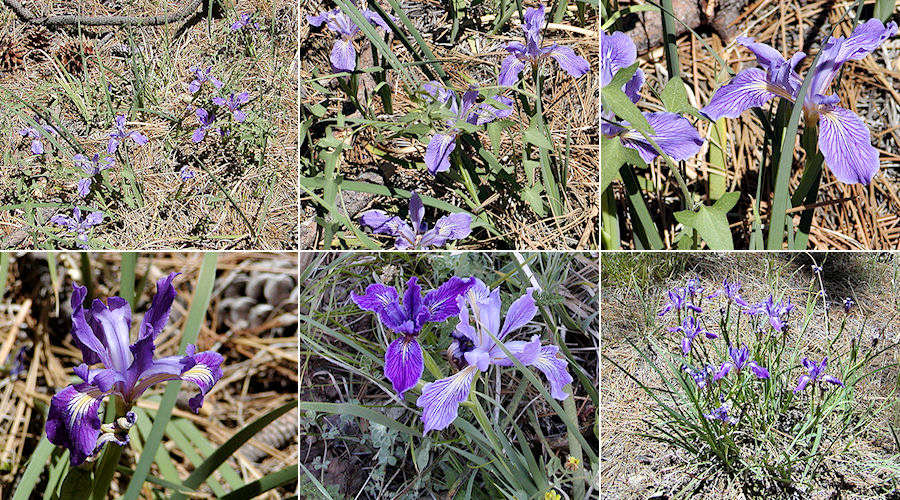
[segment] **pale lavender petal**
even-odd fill
[[[677,161],[684,160],[696,155],[704,142],[699,133],[687,119],[677,114],[665,112],[653,113],[645,112],[644,115],[656,134],[649,136],[655,141],[662,151]],[[648,163],[658,156],[656,149],[637,131],[630,130],[621,135],[623,145],[636,150],[644,161]]]
[[[78,181],[77,187],[77,192],[79,197],[83,198],[87,197],[90,192],[90,188],[92,183],[92,178],[85,178]]]
[[[522,327],[532,320],[537,313],[537,308],[533,296],[534,288],[528,288],[526,293],[520,297],[511,305],[506,314],[503,326],[499,334],[498,339],[502,340],[507,334]]]
[[[84,223],[84,227],[89,227],[97,225],[102,223],[104,216],[103,212],[99,211],[94,211],[89,214],[85,219]]]
[[[396,340],[391,343],[385,353],[385,364],[384,371],[385,375],[392,384],[399,397],[403,397],[404,392],[415,386],[421,377],[423,372],[424,366],[422,350],[415,337],[406,336]]]
[[[735,40],[737,44],[747,47],[756,57],[759,65],[768,70],[773,63],[785,62],[783,55],[777,50],[765,43],[755,41],[751,38],[747,37],[739,37]]]
[[[804,374],[799,378],[797,387],[792,391],[795,393],[799,392],[805,389],[808,384],[812,379],[807,375]]]
[[[456,135],[440,134],[435,134],[430,140],[426,150],[425,161],[428,171],[433,175],[450,169],[450,155],[455,148]]]
[[[558,400],[563,400],[568,397],[568,393],[564,391],[564,387],[573,382],[573,378],[568,372],[566,359],[559,352],[559,348],[554,345],[546,345],[541,348],[540,354],[533,366],[539,369],[545,376],[550,384],[552,397]]]
[[[149,139],[145,136],[139,132],[133,131],[130,135],[131,138],[137,145],[142,146],[148,143]]]
[[[421,394],[415,403],[422,408],[422,420],[424,424],[423,432],[427,434],[430,430],[442,430],[451,424],[457,417],[459,404],[467,398],[469,394],[473,377],[476,371],[475,366],[470,366],[453,375],[425,385]]]
[[[412,224],[412,228],[415,233],[420,233],[424,232],[424,228],[422,222],[424,215],[424,205],[419,196],[413,191],[411,194],[409,201],[409,214]]]
[[[589,63],[582,57],[577,55],[571,47],[565,46],[557,46],[549,52],[550,56],[557,61],[557,62],[564,71],[574,78],[578,78],[587,73],[590,69]]]
[[[516,55],[512,54],[505,57],[502,62],[500,72],[498,78],[498,84],[501,86],[515,86],[519,80],[519,76],[525,65]]]
[[[541,354],[541,346],[540,335],[533,335],[529,341],[512,341],[504,343],[503,346],[521,363],[526,366],[531,366],[538,362],[538,359]],[[495,346],[490,353],[492,363],[499,366],[512,366],[514,364],[506,354],[499,346]]]
[[[419,246],[423,247],[430,246],[435,246],[439,247],[445,245],[448,240],[456,240],[466,238],[471,232],[471,215],[466,213],[459,212],[450,214],[442,217],[436,222],[434,227],[423,236]]]
[[[636,47],[633,41],[625,33],[619,32],[615,32],[608,36],[605,32],[601,32],[601,56],[600,60],[601,78],[601,86],[606,86],[620,69],[631,66],[636,60],[637,54]]]
[[[335,40],[333,48],[331,52],[330,59],[333,69],[339,72],[342,71],[351,72],[356,68],[356,51],[351,40],[340,38]]]
[[[37,155],[42,154],[45,152],[44,147],[41,141],[37,139],[36,139],[31,142],[31,150],[33,154]]]
[[[643,72],[639,67],[632,77],[624,86],[622,90],[629,98],[632,102],[637,103],[640,99],[640,91],[645,81],[645,77]]]
[[[130,350],[131,307],[126,300],[116,296],[107,298],[107,305],[98,299],[92,302],[91,314],[94,320],[99,324],[102,340],[108,352],[111,364],[106,366],[124,374],[133,361],[133,356]]]
[[[361,224],[369,227],[377,234],[387,234],[393,236],[399,236],[401,233],[401,226],[407,226],[407,223],[398,217],[388,215],[384,212],[379,210],[369,210],[362,214],[360,218]]]
[[[879,169],[879,158],[878,151],[870,144],[870,133],[868,128],[861,118],[851,111],[837,106],[827,106],[826,110],[820,111],[818,146],[823,155],[825,162],[831,171],[839,181],[849,184],[869,184]]]
[[[765,72],[757,68],[750,68],[740,72],[728,83],[717,89],[709,103],[700,111],[715,121],[722,117],[736,118],[748,109],[761,106],[776,96],[770,89],[770,85],[767,80]]]

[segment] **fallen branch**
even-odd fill
[[[135,16],[97,16],[59,15],[44,17],[37,17],[17,0],[3,0],[4,4],[8,7],[18,16],[20,20],[26,23],[50,27],[71,25],[94,26],[154,26],[172,23],[184,20],[196,12],[204,0],[191,0],[175,12],[160,16],[149,16],[145,17]]]

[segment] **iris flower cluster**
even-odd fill
[[[351,298],[361,309],[375,312],[386,327],[404,336],[388,345],[385,355],[385,374],[400,396],[418,384],[423,372],[422,350],[416,338],[425,322],[442,322],[456,315],[459,319],[448,354],[465,367],[448,377],[424,384],[416,403],[421,409],[425,433],[446,428],[457,418],[459,404],[469,397],[475,373],[487,371],[491,366],[513,366],[513,362],[504,351],[500,344],[525,366],[532,366],[542,372],[549,382],[551,397],[562,400],[569,396],[563,388],[573,381],[558,347],[551,344],[542,344],[540,335],[532,335],[530,340],[506,340],[507,336],[527,325],[537,313],[532,288],[511,304],[501,325],[501,301],[499,289],[490,290],[482,281],[474,277],[462,278],[454,276],[438,288],[427,293],[422,299],[416,277],[410,278],[401,304],[398,289],[380,284],[369,285],[363,295],[351,294]]]
[[[221,377],[222,355],[209,351],[197,352],[196,347],[189,344],[184,355],[155,357],[155,341],[167,324],[172,304],[177,294],[171,283],[179,273],[172,273],[157,282],[157,292],[139,327],[136,342],[131,342],[132,311],[129,303],[119,296],[109,297],[105,303],[96,298],[88,308],[83,304],[88,289],[75,284],[71,300],[72,312],[72,341],[82,354],[83,363],[73,370],[82,382],[70,385],[52,397],[46,425],[46,433],[50,442],[68,449],[72,466],[94,459],[105,444],[114,443],[124,447],[128,442],[128,430],[135,421],[135,414],[130,410],[146,390],[159,383],[171,380],[190,382],[197,386],[199,392],[188,400],[189,407],[196,413],[203,404],[203,398]],[[102,403],[109,397],[118,398],[126,412],[110,424],[103,424],[98,412]],[[98,363],[102,367],[90,368]]]

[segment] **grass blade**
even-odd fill
[[[30,458],[27,466],[11,500],[27,500],[31,497],[35,487],[36,486],[45,467],[48,465],[50,457],[55,447],[44,435],[40,441]]]
[[[247,499],[255,497],[265,492],[296,480],[298,476],[298,466],[289,466],[279,471],[269,474],[255,481],[249,483],[221,497],[221,500],[230,500]]]

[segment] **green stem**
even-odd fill
[[[608,186],[601,196],[601,249],[615,250],[620,249],[621,245],[617,210],[614,193],[612,186]]]
[[[103,500],[108,497],[109,489],[122,453],[122,447],[112,443],[108,443],[99,462],[95,473],[93,487],[92,485],[91,499],[96,500]],[[126,412],[124,403],[120,398],[113,396],[115,403],[115,413],[109,421],[113,421],[120,416],[123,416]]]
[[[799,187],[792,197],[792,206],[815,205],[822,174],[823,157],[817,146],[817,126],[813,124],[807,124],[801,138],[801,145],[806,153],[806,163]],[[798,231],[794,241],[794,249],[805,249],[808,244],[810,228],[815,209],[810,208],[803,211],[798,227]]]

